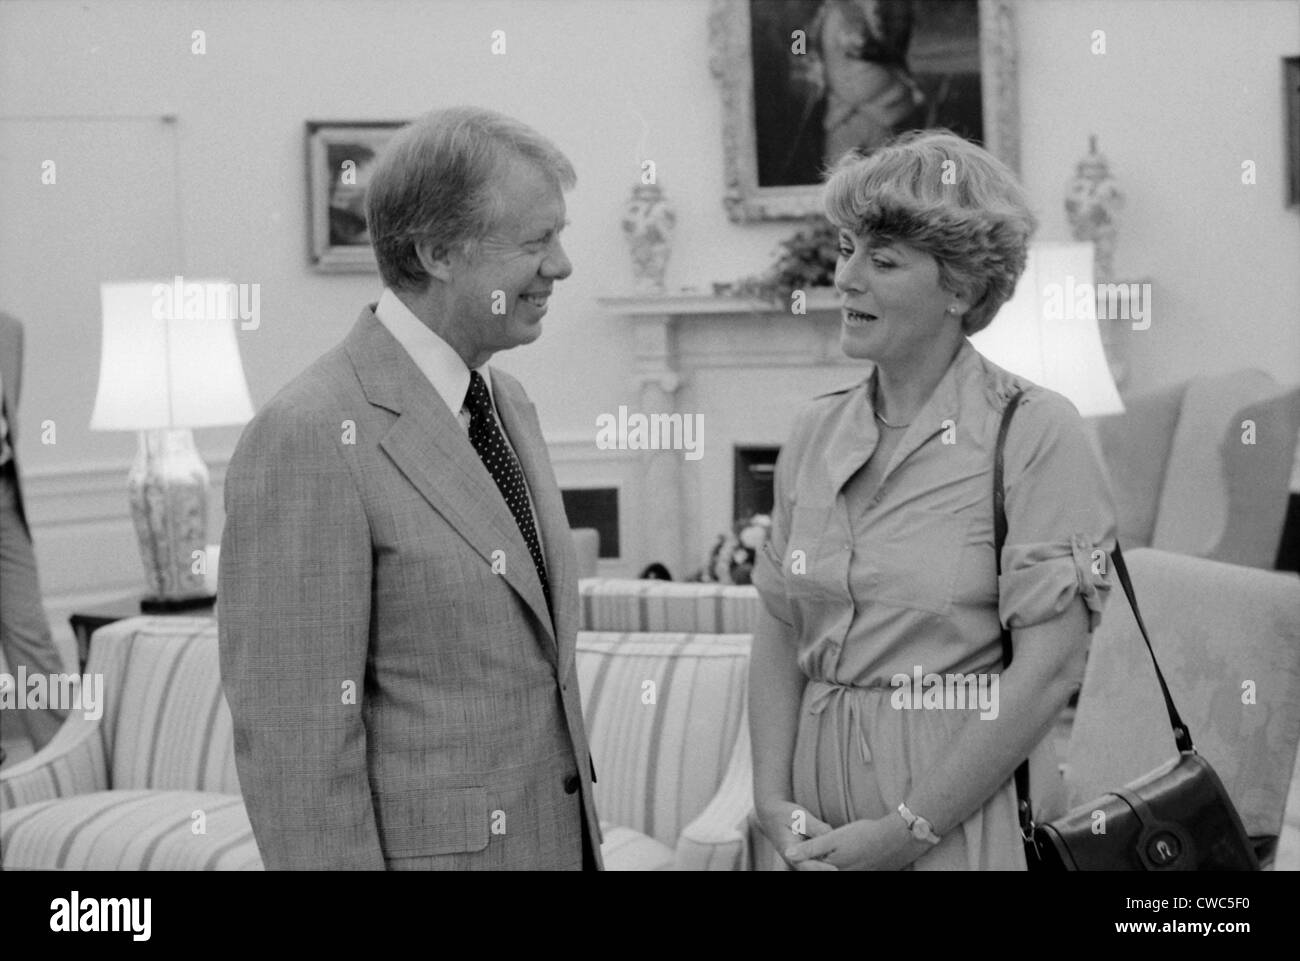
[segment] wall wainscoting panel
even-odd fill
[[[125,597],[144,593],[144,573],[127,500],[126,484],[129,462],[23,472],[24,503],[31,526],[43,597],[51,628],[67,664],[72,664],[72,636],[67,617],[75,611]],[[209,543],[218,543],[224,522],[223,485],[229,455],[204,454],[212,478],[209,505]]]

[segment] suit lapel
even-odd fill
[[[493,370],[493,393],[499,416],[523,469],[535,509],[537,526],[541,537],[555,611],[556,634],[559,639],[561,663],[568,663],[577,627],[576,584],[571,582],[578,563],[562,499],[549,459],[534,405],[526,397],[516,381]]]
[[[379,444],[418,492],[491,565],[496,551],[503,551],[506,561],[503,577],[530,608],[553,643],[554,631],[538,578],[531,562],[519,563],[515,558],[529,559],[528,549],[514,519],[483,462],[445,403],[402,347],[375,316],[367,307],[344,343],[368,401],[399,416]],[[555,648],[547,644],[547,654],[553,656]]]

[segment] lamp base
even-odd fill
[[[139,543],[147,596],[152,600],[186,599],[210,594],[206,580],[207,508],[209,472],[198,453],[190,429],[157,428],[141,432],[137,456],[127,480],[132,519]]]
[[[141,614],[169,614],[192,610],[210,608],[214,606],[216,601],[216,595],[202,595],[194,597],[171,599],[151,597],[144,597],[140,599]]]

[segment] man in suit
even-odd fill
[[[43,604],[31,535],[23,505],[20,477],[17,462],[17,411],[21,382],[23,343],[23,327],[17,319],[0,312],[0,645],[7,671],[15,675],[21,665],[29,675],[63,674],[63,663],[53,642]],[[21,719],[22,728],[37,751],[52,739],[66,718],[66,711],[45,706],[3,712],[7,720]],[[17,728],[4,723],[4,736],[10,736]]]
[[[344,339],[273,398],[245,428],[224,482],[227,519],[221,550],[219,616],[222,677],[234,720],[237,765],[248,813],[266,865],[270,869],[600,869],[592,768],[575,671],[575,643],[579,612],[574,545],[534,407],[516,380],[486,363],[494,353],[537,340],[553,286],[572,272],[558,236],[565,223],[564,193],[576,180],[570,162],[536,130],[488,110],[457,108],[433,112],[396,134],[375,169],[367,198],[368,229],[386,288]]]

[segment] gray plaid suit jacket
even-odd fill
[[[13,459],[18,516],[26,530],[27,524],[23,503],[21,481],[17,469],[17,410],[21,384],[24,335],[22,324],[10,315],[0,312],[0,386],[3,390],[3,400],[7,414],[7,423],[9,442]]]
[[[584,830],[599,866],[599,830],[592,792],[593,773],[574,666],[579,613],[574,546],[534,408],[517,381],[496,369],[491,377],[500,420],[521,462],[534,502],[555,604],[553,627],[535,569],[517,524],[468,438],[435,390],[370,308],[365,309],[347,338],[290,383],[256,415],[241,436],[225,479],[226,522],[220,560],[219,629],[222,679],[234,721],[237,770],[254,834],[268,869],[580,869]]]

